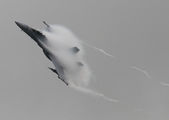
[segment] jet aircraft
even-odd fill
[[[38,44],[41,49],[42,47],[43,52],[48,59],[52,62],[53,62],[54,65],[56,69],[55,69],[48,67],[50,70],[57,74],[59,79],[61,79],[67,86],[68,84],[68,82],[65,76],[65,73],[64,66],[62,66],[55,55],[54,51],[47,45],[46,46],[46,41],[48,41],[48,38],[44,35],[42,31],[35,29],[31,27],[29,27],[29,26],[19,22],[14,22],[16,23],[18,27],[20,27],[22,31],[23,31],[29,36]],[[78,47],[74,46],[69,49],[71,53],[72,52],[74,54],[78,53],[80,51]],[[50,25],[48,25],[44,20],[43,22],[47,27],[48,31],[52,31],[52,29]],[[79,66],[83,66],[83,64],[81,62],[77,61],[77,65]]]

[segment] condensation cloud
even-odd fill
[[[77,86],[87,86],[89,83],[91,75],[91,71],[88,65],[84,59],[84,50],[81,43],[80,42],[76,36],[69,30],[67,28],[60,25],[50,25],[50,27],[47,27],[47,29],[41,32],[46,36],[47,40],[48,39],[45,43],[53,52],[54,53],[54,57],[58,60],[59,64],[63,67],[64,73],[66,80],[66,81],[70,86],[70,84],[74,84]],[[74,53],[72,49],[76,47],[79,51],[78,52]],[[54,64],[55,66],[55,63]],[[57,68],[56,69],[57,71]]]

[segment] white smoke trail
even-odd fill
[[[120,102],[120,101],[108,98],[104,95],[100,93],[98,93],[88,88],[82,86],[78,86],[73,83],[70,82],[68,86],[69,86],[76,90],[84,93],[89,94],[93,96],[99,96],[105,99],[106,100],[113,102]]]
[[[102,49],[95,47],[82,41],[81,40],[82,43],[92,48],[101,52],[105,55],[112,58],[117,59],[117,58],[110,54],[106,52]],[[148,73],[147,71],[146,73],[146,71],[139,68],[135,66],[130,66],[130,67],[139,71],[145,74],[149,79],[153,79]],[[160,81],[156,81],[158,82],[162,85],[165,86],[169,86],[169,84],[168,83],[164,83]]]
[[[101,52],[107,56],[111,57],[112,58],[117,59],[117,58],[110,54],[106,52],[102,49],[95,47],[86,43],[82,41],[81,40],[82,43],[92,48]]]
[[[105,99],[106,100],[110,101],[111,102],[115,102],[123,104],[129,107],[130,108],[131,108],[135,111],[142,112],[146,114],[156,115],[155,113],[140,109],[136,108],[129,104],[128,103],[117,100],[111,99],[106,97],[102,94],[95,92],[86,88],[80,87],[75,87],[77,88],[73,88],[75,89],[82,92],[97,96],[99,96]],[[112,58],[117,59],[117,58],[101,49],[88,44],[82,41],[81,41],[82,43],[92,48],[101,52],[105,55]],[[130,67],[139,71],[145,74],[149,79],[153,79],[146,71],[139,68],[135,66],[130,66]],[[169,84],[161,82],[162,81],[156,81],[158,82],[162,85],[165,86],[169,86]],[[165,116],[161,115],[161,117],[166,118]]]
[[[132,68],[144,73],[149,79],[152,79],[148,73],[144,70],[140,69],[139,68],[135,66],[131,66],[131,68]]]
[[[146,73],[146,71],[139,68],[135,66],[132,66],[130,67],[144,73],[149,79],[153,79],[148,73],[147,71]],[[169,86],[169,84],[168,83],[164,83],[160,81],[155,81],[158,82],[160,84],[164,86]]]
[[[89,94],[93,96],[97,96],[101,97],[110,102],[113,102],[123,104],[126,106],[127,106],[135,111],[140,112],[142,112],[146,114],[150,114],[155,115],[154,113],[143,110],[136,108],[129,104],[128,103],[113,99],[111,99],[100,93],[94,91],[88,88],[81,86],[77,86],[73,83],[69,83],[69,85],[67,85],[74,89],[78,91],[82,92],[86,94]]]
[[[164,86],[169,86],[169,84],[168,83],[164,83],[160,81],[159,83]]]

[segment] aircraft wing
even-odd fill
[[[64,72],[64,68],[60,65],[58,61],[54,56],[51,55],[49,56],[54,65],[56,69],[56,74],[58,74],[58,78],[60,79],[68,85]]]

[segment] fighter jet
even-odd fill
[[[68,83],[65,76],[64,70],[64,66],[61,65],[58,60],[53,50],[46,44],[48,40],[46,36],[44,35],[42,31],[35,29],[19,22],[16,22],[15,20],[15,22],[21,29],[23,31],[35,41],[39,46],[40,47],[42,48],[43,52],[48,59],[53,62],[54,65],[56,69],[55,69],[48,67],[50,70],[57,74],[59,79],[61,79],[67,86],[68,84]],[[71,47],[70,50],[73,54],[75,54],[79,52],[79,47],[78,49],[75,45],[74,47]],[[43,21],[49,31],[52,30],[51,26],[47,24],[47,23]],[[77,62],[77,63],[79,66],[83,66],[83,64],[81,62]]]

